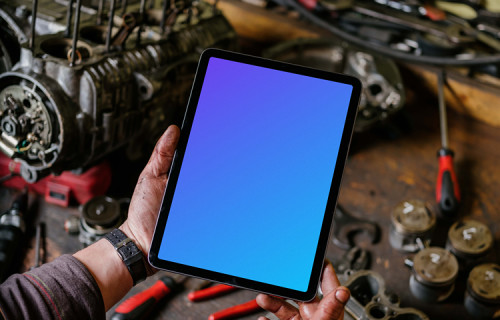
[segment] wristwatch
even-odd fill
[[[143,255],[141,251],[133,241],[133,240],[126,236],[122,231],[118,229],[114,229],[114,230],[106,234],[105,238],[112,244],[122,260],[127,267],[132,277],[134,286],[138,283],[146,279],[147,273],[145,265],[143,259]]]

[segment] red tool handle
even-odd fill
[[[246,315],[257,312],[262,310],[260,306],[257,303],[255,299],[248,302],[228,308],[214,313],[209,316],[207,320],[215,320],[234,319],[234,318]]]
[[[460,193],[457,178],[453,166],[453,152],[445,148],[440,149],[438,154],[439,158],[439,170],[436,187],[436,200],[443,214],[446,215],[451,216],[457,211],[460,200]]]
[[[299,3],[303,5],[306,9],[311,11],[315,9],[317,5],[317,0],[298,0]]]
[[[226,293],[231,292],[238,289],[232,286],[221,284],[220,284],[208,288],[196,291],[194,291],[188,294],[188,299],[191,301],[195,302],[204,300],[208,299],[225,294]]]
[[[127,299],[116,308],[114,313],[111,317],[111,320],[121,320],[144,319],[150,313],[157,302],[170,293],[178,290],[179,285],[171,277],[165,276],[157,281],[149,288]]]

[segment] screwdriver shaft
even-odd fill
[[[445,101],[444,92],[445,79],[446,75],[443,69],[438,72],[438,99],[440,119],[441,142],[442,148],[448,148],[448,137],[447,118]]]

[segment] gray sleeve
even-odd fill
[[[52,262],[41,266],[26,273],[13,275],[0,285],[0,313],[6,319],[105,319],[105,306],[98,286],[92,275],[80,261],[70,255],[63,255]]]

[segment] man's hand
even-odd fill
[[[282,299],[263,294],[257,295],[257,303],[264,309],[275,314],[279,319],[284,320],[339,320],[343,319],[344,311],[344,307],[350,296],[349,290],[345,287],[341,287],[332,265],[330,263],[326,263],[323,273],[321,284],[321,288],[323,293],[323,299],[320,301],[317,297],[313,300],[309,302],[298,302],[299,309]],[[258,320],[268,320],[266,317],[262,317]]]
[[[158,141],[148,163],[140,175],[131,200],[127,219],[124,224],[120,227],[125,234],[132,239],[143,252],[145,258],[148,253],[161,203],[168,177],[167,175],[172,161],[179,137],[180,131],[177,126],[171,125]],[[152,270],[148,270],[148,275],[151,275]]]

